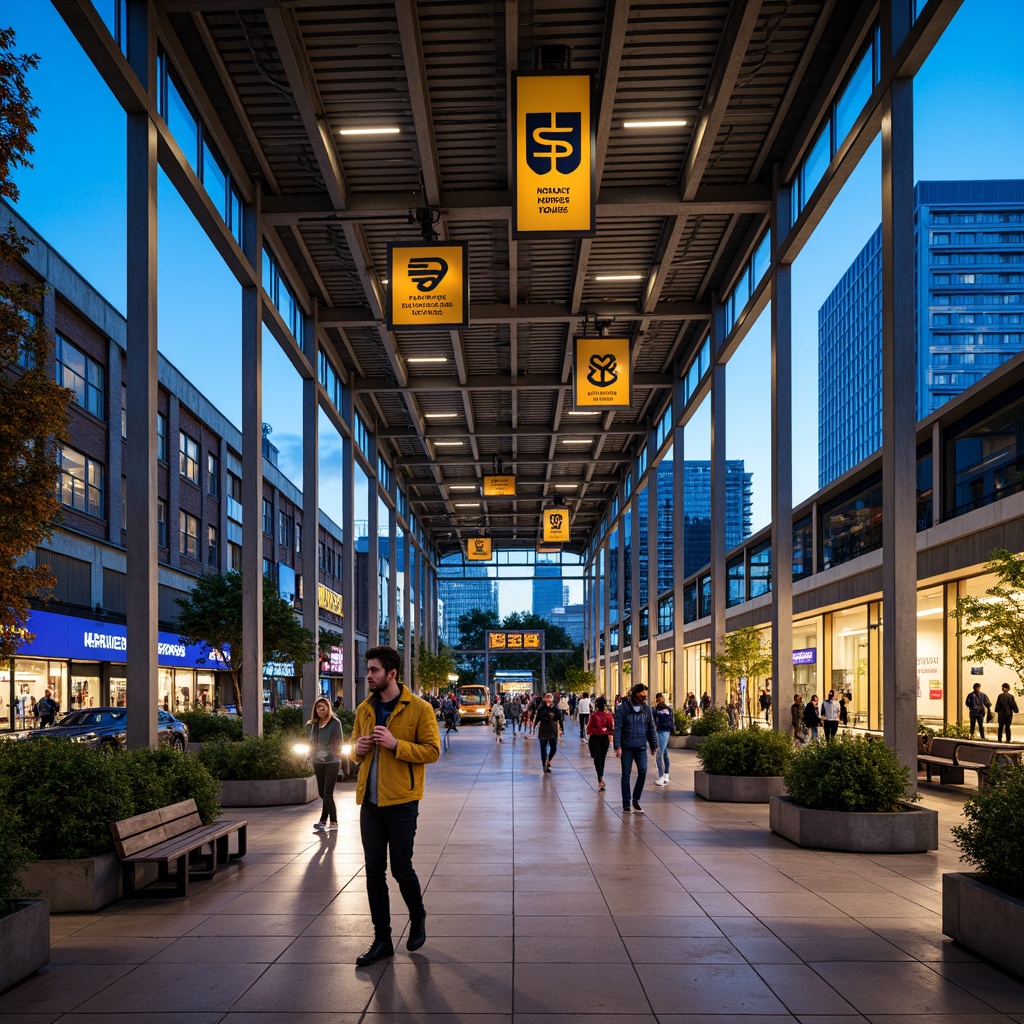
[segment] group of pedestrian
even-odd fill
[[[977,729],[979,739],[985,740],[985,724],[995,718],[998,726],[998,742],[1012,743],[1011,735],[1013,716],[1019,711],[1017,703],[1008,683],[1002,683],[1001,692],[997,697],[994,708],[990,699],[983,691],[981,683],[975,683],[965,701],[969,712],[970,732],[972,740]]]
[[[813,694],[805,704],[802,695],[797,693],[791,706],[791,723],[794,740],[799,745],[822,738],[829,742],[835,738],[841,725],[845,727],[848,723],[848,702],[845,694],[840,695],[838,699],[834,690],[829,690],[827,698],[819,705],[818,694]]]

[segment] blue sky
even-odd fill
[[[18,4],[0,0],[0,20],[16,29],[18,50],[40,54],[40,67],[28,80],[40,112],[32,169],[18,173],[20,214],[117,308],[125,309],[125,118],[58,15],[46,0]],[[915,178],[920,179],[1024,177],[1024,76],[1020,71],[1020,40],[1024,38],[1024,3],[1019,0],[967,0],[915,81]],[[158,325],[160,350],[236,424],[240,423],[240,289],[163,174],[158,195],[159,273]],[[817,489],[817,310],[880,221],[880,144],[876,140],[794,265],[794,502],[801,501]],[[754,476],[754,530],[770,521],[770,411],[768,403],[768,314],[753,327],[727,370],[727,456],[744,459]],[[264,343],[264,420],[273,426],[272,442],[281,450],[281,468],[301,486],[301,388],[297,374],[269,336]],[[335,520],[341,517],[340,482],[334,468],[339,439],[321,415],[321,505]],[[686,433],[687,457],[707,458],[709,421],[703,409]],[[512,590],[502,601],[502,614],[529,603],[529,596]]]

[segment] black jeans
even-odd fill
[[[382,807],[366,801],[361,805],[360,832],[364,853],[367,895],[376,938],[387,939],[391,936],[390,900],[386,876],[387,860],[389,855],[392,875],[398,883],[412,920],[421,920],[426,917],[420,884],[412,863],[413,849],[418,813],[418,800],[406,803]]]
[[[594,761],[595,769],[599,782],[603,780],[606,758],[610,743],[610,739],[608,736],[592,735],[589,738],[589,750]]]
[[[580,713],[578,717],[579,722],[580,736],[581,739],[585,738],[586,734],[586,728],[589,717],[589,713]]]
[[[318,793],[322,800],[321,821],[326,823],[329,817],[331,822],[337,823],[338,817],[334,797],[334,790],[339,774],[340,762],[322,763],[313,763],[314,771],[317,782]]]
[[[835,737],[837,733],[839,725],[839,720],[831,720],[823,719],[824,736],[827,741]]]
[[[998,738],[1001,743],[1003,740],[1004,729],[1005,731],[1005,742],[1009,743],[1012,742],[1011,737],[1012,718],[1006,720],[1000,719],[998,725]]]
[[[970,734],[973,739],[976,724],[978,729],[979,737],[981,740],[985,740],[985,715],[977,716],[972,714],[970,717]]]
[[[551,738],[539,738],[540,747],[542,762],[545,765],[554,757],[557,750],[557,737]]]

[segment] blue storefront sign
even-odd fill
[[[816,663],[816,648],[810,648],[806,649],[798,649],[793,651],[792,660],[792,665],[807,665]]]
[[[65,660],[117,662],[125,663],[127,654],[127,631],[125,626],[36,610],[31,616],[28,628],[37,635],[32,643],[23,645],[17,653],[18,657],[58,658]],[[158,662],[161,666],[215,670],[227,668],[217,652],[196,644],[186,645],[178,634],[167,632],[158,632]]]

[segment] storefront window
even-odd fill
[[[793,632],[793,670],[794,694],[799,694],[805,704],[813,694],[818,693],[822,696],[818,683],[820,656],[820,623],[817,618],[794,623]],[[780,704],[784,707],[789,704],[792,698],[788,693],[780,694]]]
[[[674,704],[675,695],[674,676],[674,651],[670,650],[658,653],[658,678],[655,692],[664,693],[669,704]]]
[[[110,696],[109,700],[110,706],[117,707],[127,707],[127,682],[126,678],[115,675],[111,675],[110,682]]]
[[[191,710],[194,697],[194,671],[190,669],[175,669],[175,701],[173,711]]]
[[[919,719],[925,724],[940,729],[944,723],[944,640],[947,620],[944,613],[943,588],[939,586],[918,592],[917,602],[917,711]]]
[[[174,684],[174,674],[172,669],[164,668],[158,670],[158,705],[168,711],[172,711],[172,704]]]
[[[71,668],[70,692],[67,706],[61,701],[62,710],[76,710],[96,706],[100,703],[100,687],[101,669],[99,663],[85,663],[73,662]],[[62,663],[50,662],[51,677],[53,670],[59,666],[63,669]]]
[[[0,662],[0,727],[7,729],[12,728],[12,712],[11,671],[10,667],[11,663],[7,658]]]
[[[971,660],[963,655],[963,649],[969,645],[965,637],[960,644],[960,668],[959,691],[956,702],[960,721],[966,723],[969,715],[964,704],[967,694],[971,692],[974,683],[980,682],[984,693],[994,705],[1003,683],[1010,683],[1012,692],[1016,693],[1017,679],[1012,671],[993,662]],[[959,595],[986,598],[986,591],[998,584],[998,578],[993,574],[986,574],[959,582]],[[986,729],[986,738],[990,738],[990,730]],[[950,685],[955,686],[957,681],[950,680]],[[995,722],[991,729],[994,736]],[[1019,716],[1015,721],[1020,722]]]
[[[35,704],[43,698],[48,688],[58,704],[62,713],[68,711],[67,664],[63,662],[25,659],[16,659],[15,664],[13,707],[15,729],[30,728],[38,724],[38,718],[32,714]],[[98,694],[98,666],[94,693]],[[9,683],[5,688],[5,693],[10,691]]]
[[[197,671],[196,676],[195,707],[208,711],[212,711],[216,701],[216,675],[212,672]]]
[[[710,692],[710,667],[707,659],[710,655],[710,644],[706,642],[684,647],[684,663],[683,682],[680,688],[679,702],[682,703],[688,693],[692,692],[699,700],[703,692]]]
[[[832,664],[829,688],[844,695],[848,703],[849,726],[867,728],[868,721],[868,618],[866,605],[855,608],[835,612],[832,617]]]

